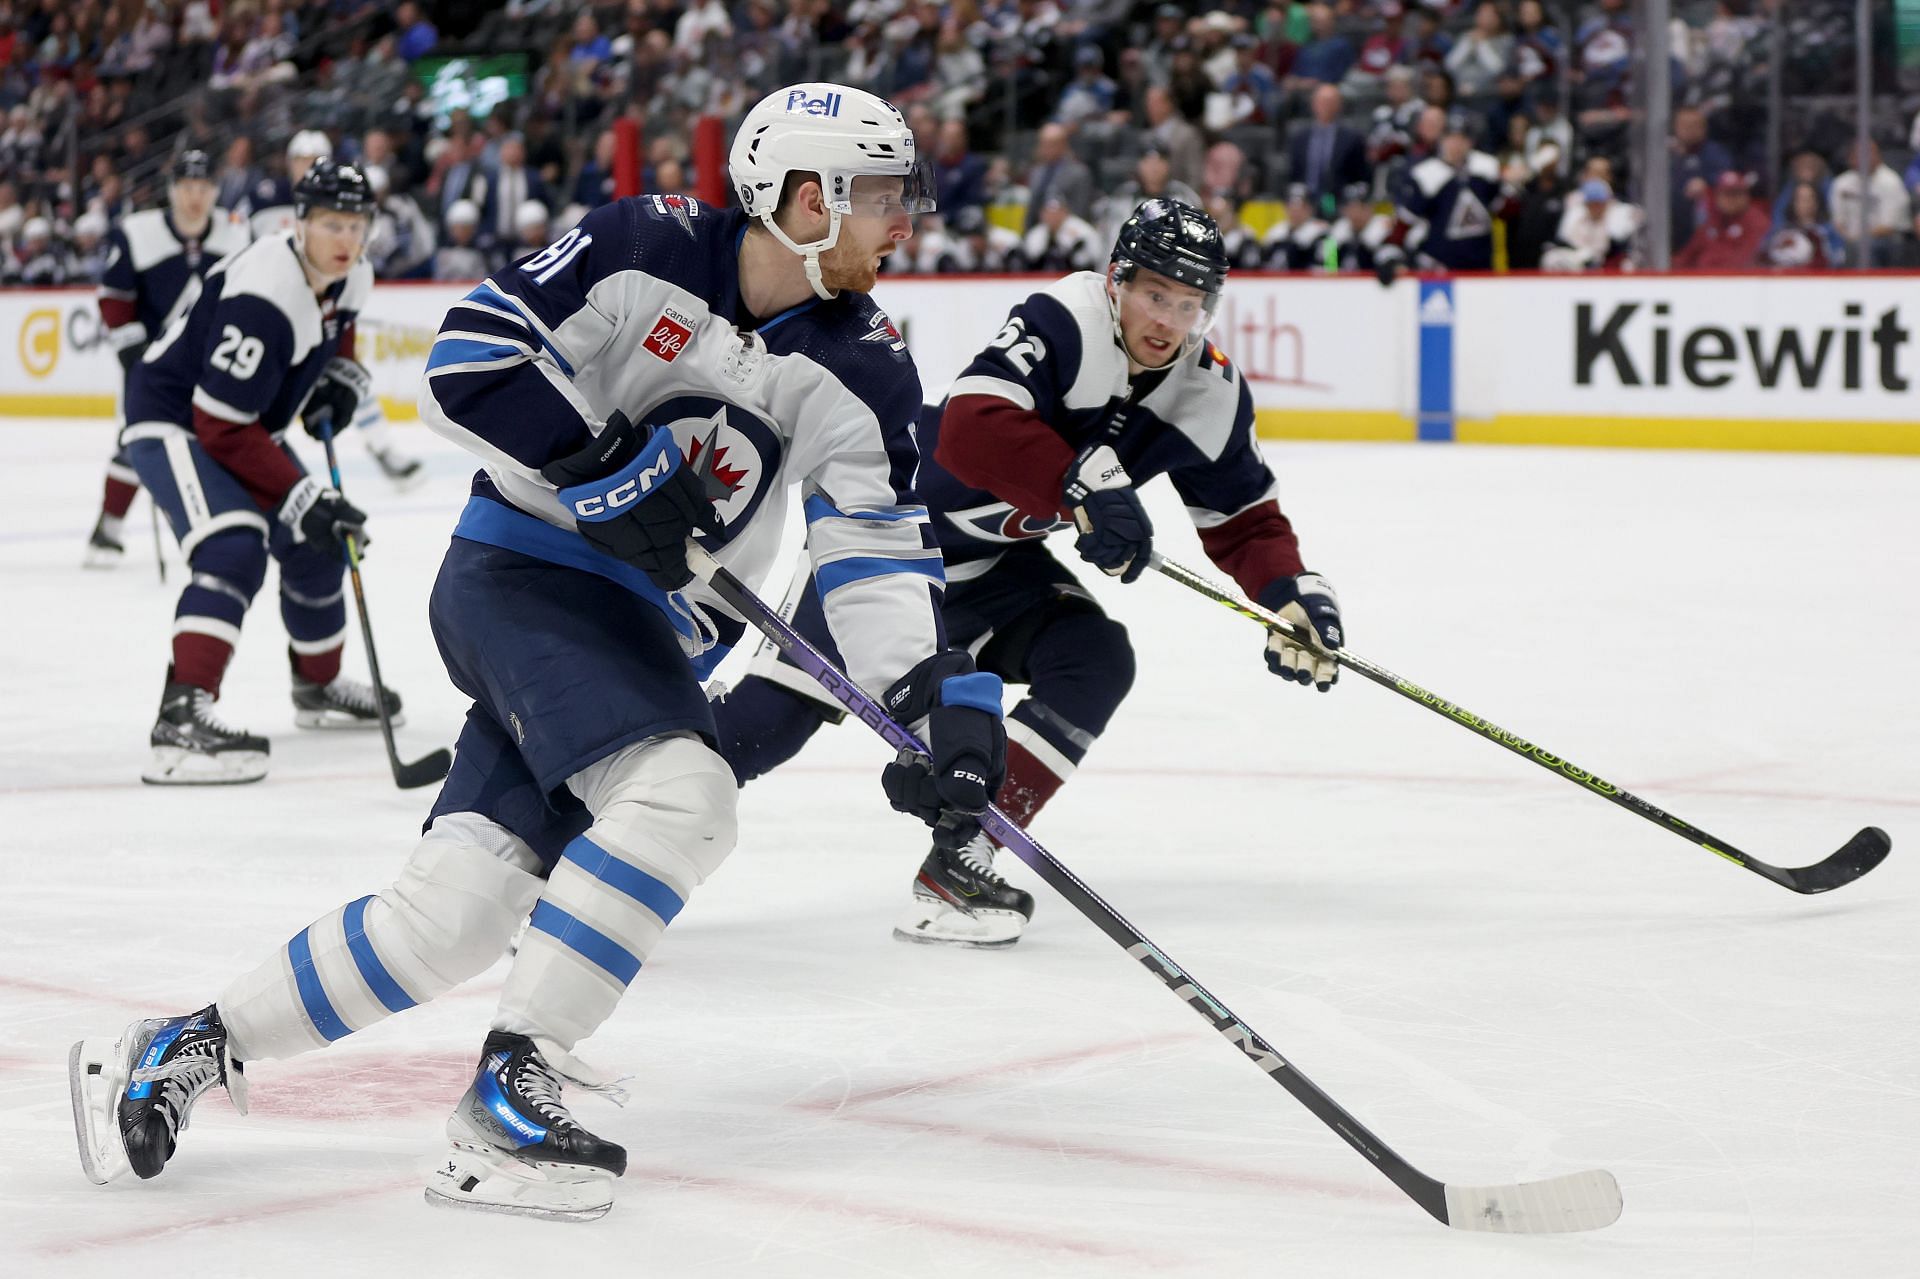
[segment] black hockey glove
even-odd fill
[[[725,529],[699,479],[685,463],[670,431],[660,427],[637,427],[616,410],[601,433],[585,449],[543,467],[542,476],[557,487],[560,500],[573,515],[584,538],[597,549],[642,569],[663,591],[678,591],[694,577],[686,559],[686,540],[696,529],[720,538]]]
[[[371,376],[365,366],[350,358],[335,355],[327,363],[301,410],[302,425],[315,440],[323,438],[323,424],[329,424],[336,435],[346,430],[353,422],[359,407],[371,394]]]
[[[977,818],[997,795],[1006,773],[1006,743],[1001,704],[1002,685],[998,676],[977,672],[966,652],[948,650],[925,659],[893,685],[882,700],[889,714],[918,733],[930,748],[931,758],[905,751],[884,769],[882,784],[894,809],[915,815],[934,829],[934,843],[941,848],[958,849],[979,830]]]
[[[121,348],[115,353],[123,371],[123,383],[130,377],[133,367],[139,363],[145,348],[145,343],[135,343]]]
[[[1321,692],[1327,691],[1337,682],[1339,666],[1329,653],[1342,647],[1343,633],[1337,597],[1330,583],[1316,573],[1304,572],[1297,576],[1278,579],[1261,593],[1259,604],[1314,634],[1320,650],[1269,631],[1264,658],[1270,670],[1285,679],[1315,686]]]
[[[1135,582],[1147,568],[1152,546],[1153,527],[1124,467],[1110,446],[1096,443],[1083,449],[1066,472],[1062,492],[1080,533],[1074,545],[1082,558],[1125,583]]]
[[[366,515],[347,501],[336,489],[321,486],[313,476],[304,476],[284,498],[277,512],[277,519],[291,530],[295,543],[306,542],[318,549],[336,554],[344,554],[344,537],[351,535],[359,552],[363,554],[368,544],[365,532]]]

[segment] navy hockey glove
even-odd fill
[[[686,559],[686,540],[696,529],[720,538],[725,528],[694,472],[686,465],[670,431],[661,427],[637,427],[618,410],[610,416],[601,434],[581,451],[545,466],[540,473],[557,488],[561,503],[573,514],[583,537],[597,549],[642,569],[663,591],[678,591],[694,577]]]
[[[305,542],[336,555],[344,552],[344,536],[351,535],[358,550],[363,553],[368,543],[364,530],[366,515],[351,504],[335,489],[321,486],[313,476],[303,476],[283,500],[276,514],[277,519],[289,528],[296,543]]]
[[[1329,651],[1339,649],[1344,641],[1337,597],[1331,584],[1317,573],[1305,572],[1297,576],[1279,579],[1264,590],[1258,601],[1262,606],[1302,628],[1311,631],[1318,641],[1319,650],[1269,631],[1264,658],[1270,670],[1285,679],[1314,684],[1323,693],[1337,682],[1339,666]]]
[[[1066,472],[1062,493],[1080,534],[1074,545],[1081,556],[1110,576],[1119,576],[1124,584],[1136,581],[1148,566],[1153,534],[1151,522],[1132,485],[1130,477],[1110,446],[1096,443],[1083,449]]]
[[[971,658],[962,651],[943,651],[925,659],[892,686],[883,700],[889,714],[918,733],[930,748],[931,758],[905,751],[884,769],[882,784],[894,809],[913,814],[934,829],[934,843],[941,848],[958,849],[978,831],[977,816],[994,800],[1006,774],[1006,742],[1001,705],[1002,685],[998,676],[975,671]]]
[[[364,366],[349,357],[335,356],[329,360],[301,409],[302,425],[314,439],[323,439],[322,425],[329,422],[335,434],[345,431],[352,423],[361,403],[371,396],[371,374]]]
[[[115,353],[123,371],[123,383],[131,374],[132,368],[139,363],[145,348],[145,343],[135,343],[121,348]]]

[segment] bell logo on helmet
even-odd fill
[[[785,105],[785,111],[790,114],[805,114],[823,117],[838,117],[843,96],[836,92],[831,92],[822,97],[814,98],[809,97],[806,90],[797,88],[789,91]]]

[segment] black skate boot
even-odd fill
[[[410,456],[394,443],[392,424],[384,422],[375,428],[362,428],[363,436],[369,451],[385,476],[402,492],[409,490],[425,479],[422,462],[418,458]]]
[[[146,783],[163,785],[234,784],[258,781],[266,776],[270,744],[265,738],[229,727],[213,714],[214,695],[206,689],[169,680],[164,689],[160,713],[150,735],[152,758],[141,779]]]
[[[625,1102],[620,1088],[590,1079],[585,1067],[564,1053],[546,1053],[525,1036],[494,1030],[486,1039],[477,1076],[446,1124],[451,1149],[430,1178],[425,1192],[428,1202],[566,1220],[585,1220],[603,1216],[612,1204],[612,1180],[624,1173],[627,1160],[625,1148],[595,1137],[576,1122],[560,1098],[563,1079]]]
[[[295,721],[298,727],[310,729],[363,729],[379,727],[379,713],[375,703],[373,685],[339,676],[324,685],[300,678],[296,673],[293,681],[292,698],[296,711]],[[401,699],[391,688],[382,689],[392,726],[398,727],[404,724]]]
[[[87,568],[109,569],[118,565],[124,557],[124,546],[121,539],[123,520],[109,515],[103,511],[98,518],[89,538],[83,566]]]
[[[992,948],[1011,946],[1018,940],[1033,911],[1033,896],[1007,883],[993,868],[994,846],[983,831],[956,852],[934,848],[923,863],[913,887],[913,900],[908,914],[894,929],[895,938],[914,942]]]
[[[130,1170],[143,1180],[157,1176],[175,1152],[178,1134],[187,1128],[194,1103],[214,1084],[222,1085],[240,1114],[247,1108],[243,1066],[232,1058],[217,1008],[211,1006],[189,1016],[139,1021],[129,1026],[118,1041],[84,1040],[74,1044],[69,1054],[70,1096],[83,1171],[95,1184],[104,1184]]]

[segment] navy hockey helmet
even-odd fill
[[[1219,294],[1231,268],[1217,224],[1205,211],[1177,200],[1155,198],[1143,202],[1121,227],[1110,258],[1110,276],[1117,285],[1130,280],[1137,269],[1143,268],[1211,295]]]
[[[189,149],[178,154],[174,159],[171,171],[171,181],[191,180],[212,180],[214,172],[212,162],[207,152],[197,149]]]
[[[296,218],[307,219],[314,210],[327,209],[370,217],[375,211],[375,201],[370,183],[360,169],[350,164],[339,163],[327,158],[317,159],[293,189],[293,201]]]

